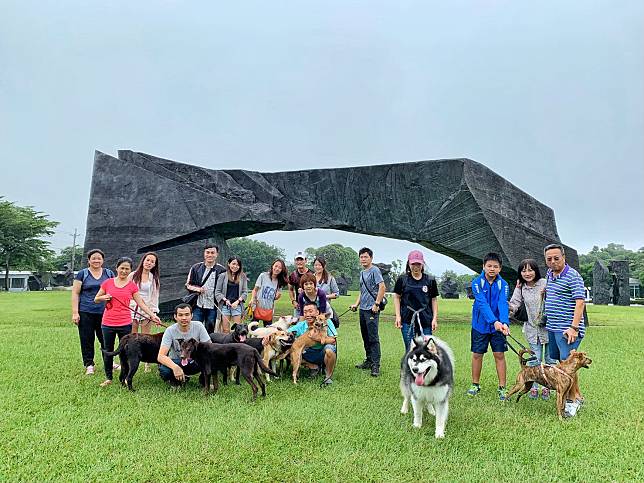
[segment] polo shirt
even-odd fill
[[[546,287],[545,310],[547,318],[546,330],[553,332],[562,332],[571,327],[573,319],[576,302],[577,299],[585,299],[585,289],[582,276],[574,269],[567,264],[558,276],[554,275],[551,270],[548,270],[546,278]],[[585,332],[585,327],[583,313],[579,325],[579,337],[583,339]]]

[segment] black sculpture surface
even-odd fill
[[[442,298],[447,299],[459,299],[459,292],[458,285],[457,281],[453,280],[449,277],[447,277],[441,282],[439,291]]]
[[[596,259],[593,269],[593,275],[592,298],[593,304],[598,305],[605,305],[609,304],[612,298],[612,291],[613,279],[607,267],[600,261]]]
[[[158,251],[162,276],[161,285],[162,311],[168,311],[183,292],[189,265],[201,260],[206,240],[221,246],[220,261],[229,255],[225,239],[268,231],[327,228],[412,241],[450,257],[478,272],[484,255],[490,251],[498,252],[503,260],[502,275],[510,281],[516,278],[515,269],[522,259],[529,257],[541,260],[543,247],[550,243],[560,243],[552,210],[484,166],[469,159],[440,160],[346,168],[267,173],[238,170],[213,170],[176,162],[132,151],[120,151],[117,158],[96,151],[89,205],[85,248],[100,247],[106,252],[106,266],[112,266],[119,256],[136,256],[150,250]],[[578,266],[576,251],[566,246],[567,260],[573,267]]]
[[[610,271],[613,275],[613,304],[621,306],[630,306],[630,292],[629,279],[630,273],[629,266],[629,262],[625,260],[610,261]]]

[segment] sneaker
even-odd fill
[[[112,380],[108,380],[110,379],[106,380],[99,385],[101,387],[106,387],[112,384]]]
[[[571,400],[566,400],[564,410],[564,417],[568,418],[570,417],[574,417],[576,414],[578,410],[578,406],[576,402]]]
[[[480,385],[476,384],[472,384],[472,385],[468,390],[466,394],[471,397],[477,396],[481,390],[480,387]]]
[[[528,397],[533,400],[538,399],[539,395],[538,387],[534,387],[534,386],[530,389]]]
[[[86,367],[85,375],[92,375],[95,373],[95,369],[94,365],[90,365]]]
[[[507,400],[507,389],[504,387],[502,387],[498,389],[498,392],[499,400],[502,401],[502,402]]]
[[[362,363],[358,364],[355,365],[356,368],[366,370],[371,369],[373,364],[372,363],[372,362],[367,359],[365,359]]]
[[[374,377],[378,377],[380,374],[380,369],[379,365],[374,364],[371,368],[371,376]]]
[[[314,369],[309,369],[309,372],[308,377],[311,378],[316,378],[320,373],[319,367]]]
[[[325,377],[325,378],[321,384],[320,387],[326,387],[332,385],[333,382],[331,378],[329,377]]]
[[[550,396],[550,389],[546,388],[548,387],[543,387],[541,392],[541,396],[542,400],[547,401],[549,400]]]

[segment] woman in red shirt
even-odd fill
[[[132,331],[132,318],[129,306],[132,299],[137,303],[141,310],[155,322],[160,324],[160,319],[146,304],[138,292],[138,286],[127,278],[132,270],[132,260],[126,256],[118,259],[116,266],[117,276],[104,281],[94,299],[95,303],[107,302],[102,318],[102,328],[104,343],[104,350],[113,352],[116,335],[120,340]],[[103,388],[112,383],[113,369],[113,357],[103,355],[106,380],[100,384]]]

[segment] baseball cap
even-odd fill
[[[422,252],[418,250],[413,250],[409,253],[408,257],[408,261],[410,264],[415,263],[419,263],[424,264],[424,258]]]
[[[295,255],[293,259],[296,260],[299,258],[301,258],[306,259],[306,254],[304,252],[300,251],[298,251]]]

